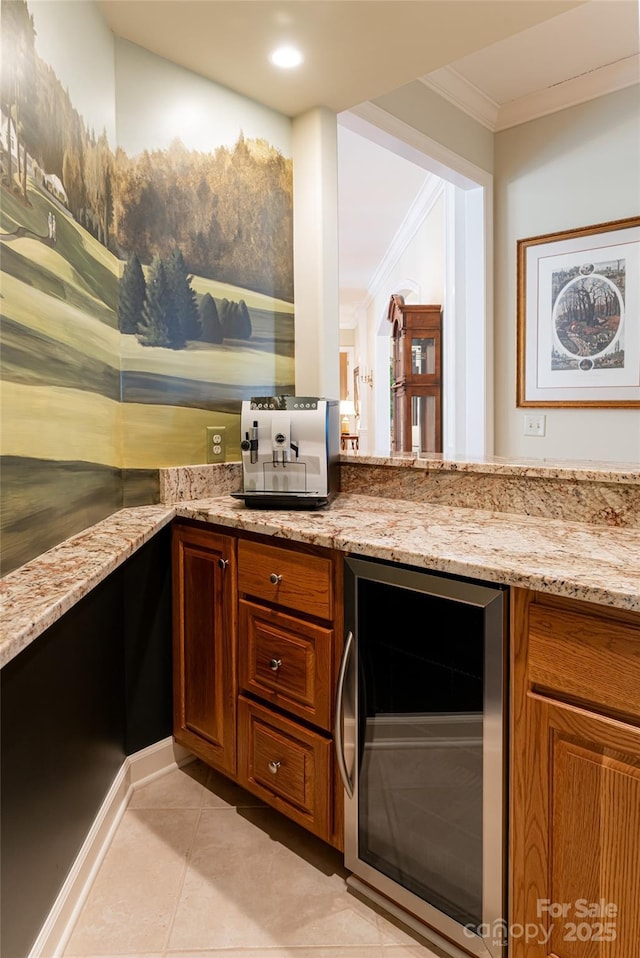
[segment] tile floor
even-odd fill
[[[369,958],[440,958],[440,953],[421,944],[395,922],[348,893],[340,855],[197,760],[138,788],[132,796],[64,952],[64,958],[169,958]]]

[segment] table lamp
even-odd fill
[[[352,400],[341,400],[340,403],[341,427],[341,434],[351,434],[350,417],[355,415],[355,407]]]

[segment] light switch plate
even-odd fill
[[[525,414],[524,419],[524,436],[545,436],[546,428],[546,416],[543,414]]]

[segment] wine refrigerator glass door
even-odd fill
[[[503,729],[504,660],[503,641],[506,592],[501,588],[373,561],[346,559],[345,600],[347,624],[355,638],[346,674],[349,708],[341,717],[351,798],[346,799],[345,862],[350,871],[430,927],[442,938],[477,956],[503,955],[504,878]]]

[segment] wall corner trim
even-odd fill
[[[192,761],[195,757],[168,737],[126,757],[102,803],[82,846],[27,958],[61,958],[83,905],[129,801],[133,789]]]

